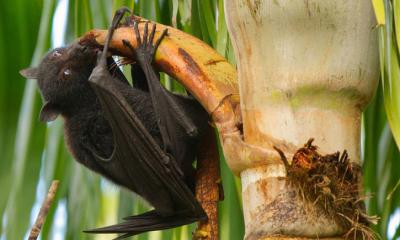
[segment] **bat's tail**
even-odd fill
[[[151,211],[140,215],[127,217],[123,223],[96,229],[83,231],[89,233],[118,233],[122,234],[117,239],[122,239],[142,233],[152,231],[168,229],[192,223],[201,220],[205,217],[196,217],[190,216],[176,215],[165,217],[158,215],[155,211]]]

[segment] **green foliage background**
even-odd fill
[[[147,206],[138,198],[127,192],[119,190],[77,164],[66,151],[63,140],[62,121],[58,120],[46,126],[38,121],[38,115],[41,105],[41,100],[34,81],[26,81],[18,74],[19,70],[30,65],[36,65],[45,52],[51,48],[51,28],[61,32],[62,26],[53,26],[53,19],[58,0],[16,0],[12,1],[0,0],[0,155],[0,239],[23,239],[37,213],[37,203],[41,203],[50,184],[53,179],[60,179],[61,183],[57,196],[42,232],[42,239],[54,239],[55,233],[61,232],[65,239],[110,239],[111,236],[96,236],[83,234],[81,230],[118,222],[121,217],[144,211]],[[400,155],[392,131],[396,139],[400,140],[400,53],[398,44],[400,40],[400,0],[373,0],[379,19],[383,19],[377,27],[379,32],[381,57],[382,83],[373,101],[364,114],[364,153],[365,191],[373,196],[368,202],[368,212],[382,217],[376,229],[385,240],[389,217],[400,206],[400,190],[396,191],[395,186],[400,178]],[[135,13],[146,18],[177,27],[202,39],[234,63],[233,53],[226,27],[223,8],[223,0],[113,0],[69,0],[65,41],[70,42],[91,28],[107,28],[114,10],[123,5],[133,8]],[[222,175],[226,199],[221,205],[220,219],[221,239],[242,239],[244,234],[244,225],[241,211],[240,184],[227,168],[221,158]],[[176,229],[142,235],[136,239],[191,239],[192,225]],[[66,206],[65,228],[57,228],[56,209]],[[400,229],[397,225],[396,237],[400,237]],[[172,89],[179,89],[179,86],[171,83]]]

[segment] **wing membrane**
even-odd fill
[[[111,160],[112,164],[116,165],[131,182],[133,188],[156,208],[168,216],[166,209],[173,211],[186,209],[190,212],[196,212],[200,207],[190,190],[181,178],[174,164],[170,163],[173,161],[172,157],[164,153],[145,128],[122,95],[118,92],[118,88],[109,80],[102,78],[91,79],[91,83],[99,98],[105,115],[113,131],[115,142],[115,151]],[[181,209],[174,209],[177,205]]]

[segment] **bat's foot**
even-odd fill
[[[126,40],[122,40],[124,45],[130,49],[136,59],[142,67],[147,66],[152,63],[153,59],[154,59],[155,53],[164,37],[166,36],[168,29],[164,29],[160,36],[157,40],[155,44],[153,44],[156,30],[156,25],[154,23],[149,37],[148,34],[148,28],[149,22],[145,23],[143,36],[141,39],[138,26],[138,22],[135,21],[134,25],[134,29],[138,46],[135,50],[130,43]]]

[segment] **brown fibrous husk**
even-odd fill
[[[368,216],[366,213],[363,194],[359,185],[362,175],[360,165],[351,162],[346,151],[325,155],[321,155],[317,150],[317,146],[312,144],[313,139],[310,139],[307,143],[294,154],[291,165],[290,165],[282,151],[277,148],[275,148],[280,154],[287,171],[287,179],[289,183],[298,188],[300,194],[304,200],[312,203],[317,207],[321,208],[326,215],[333,217],[340,226],[347,230],[344,236],[347,239],[377,239],[378,237],[374,231],[369,226],[377,223],[378,218],[374,216]]]

